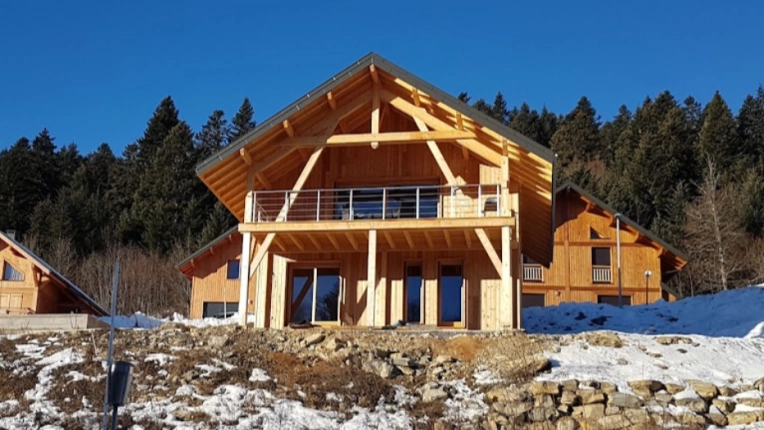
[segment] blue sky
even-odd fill
[[[293,1],[289,2],[127,1],[0,1],[0,144],[0,149],[12,145],[20,136],[32,137],[46,126],[61,145],[75,141],[84,153],[106,141],[118,152],[141,135],[155,107],[164,96],[172,95],[183,117],[196,131],[214,109],[223,109],[230,119],[245,95],[253,101],[258,121],[266,118],[372,50],[456,96],[461,91],[492,100],[498,90],[514,105],[526,101],[536,109],[545,105],[557,113],[568,113],[582,94],[588,96],[604,120],[612,117],[622,102],[633,108],[646,97],[668,89],[680,99],[691,94],[705,104],[718,89],[736,112],[743,98],[764,82],[763,27],[764,1],[561,1],[557,2],[479,1]]]

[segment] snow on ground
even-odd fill
[[[237,312],[226,318],[217,318],[189,319],[175,312],[171,318],[157,318],[146,315],[140,312],[138,312],[130,316],[119,315],[114,317],[113,327],[123,329],[153,329],[158,327],[163,324],[173,323],[200,328],[229,325],[237,324],[239,316]],[[105,323],[111,325],[112,323],[112,317],[101,317],[100,320]],[[249,319],[254,318],[250,314]]]
[[[564,303],[557,306],[528,308],[523,311],[523,319],[524,327],[528,333],[545,334],[563,334],[597,330],[613,330],[628,333],[655,334],[691,334],[718,337],[738,337],[755,338],[764,336],[764,313],[761,308],[764,303],[764,286],[754,286],[746,288],[726,291],[717,294],[690,298],[674,302],[659,301],[654,304],[619,308],[614,306],[589,303]]]

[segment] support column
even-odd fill
[[[268,285],[269,275],[269,255],[266,253],[258,268],[255,296],[255,306],[254,310],[255,314],[255,319],[254,326],[257,328],[265,328],[266,324],[267,292],[271,285]]]
[[[375,326],[375,322],[376,284],[376,271],[377,237],[377,232],[374,228],[369,231],[368,257],[367,268],[367,287],[366,292],[367,304],[366,309],[367,321],[367,325],[371,327]]]
[[[502,329],[507,328],[514,328],[515,319],[514,292],[511,270],[511,230],[509,226],[502,226],[502,261],[500,304],[500,324]]]
[[[381,252],[380,255],[379,272],[379,276],[377,280],[375,295],[375,312],[376,316],[375,323],[378,325],[384,325],[388,323],[387,318],[387,300],[389,293],[387,270],[388,252]]]
[[[250,275],[250,265],[252,253],[252,234],[248,232],[242,232],[242,250],[240,260],[240,272],[239,276],[240,282],[240,293],[238,311],[239,309],[239,325],[243,327],[246,326]],[[254,187],[254,170],[250,168],[247,174],[247,192],[245,198],[245,205],[243,221],[246,223],[251,222],[253,218],[254,196],[252,191]]]

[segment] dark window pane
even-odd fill
[[[313,298],[313,269],[294,269],[292,281],[291,315],[290,322],[297,323],[304,323],[312,321]]]
[[[234,302],[227,303],[221,302],[203,302],[203,318],[210,318],[208,317],[219,318],[224,317],[224,315],[229,316],[234,313],[238,312],[238,303]]]
[[[599,304],[606,304],[614,306],[618,306],[618,295],[598,295],[597,299]],[[622,296],[622,304],[625,306],[631,306],[631,296]]]
[[[4,265],[3,274],[3,281],[23,281],[24,279],[23,273],[18,270],[10,264],[6,262]]]
[[[442,265],[440,277],[440,309],[442,322],[460,322],[462,318],[462,288],[463,284],[462,269],[461,265]]]
[[[545,294],[539,294],[523,293],[522,296],[522,308],[539,307],[545,307]]]
[[[406,305],[407,312],[406,321],[410,323],[421,323],[421,294],[422,278],[421,276],[422,270],[420,265],[408,265],[406,268],[406,296],[407,300]]]
[[[610,248],[592,248],[592,265],[597,266],[611,266],[610,257]]]
[[[238,279],[239,279],[240,271],[240,261],[238,260],[231,260],[228,262],[227,279],[231,280]]]
[[[316,304],[315,321],[338,321],[339,297],[340,282],[339,269],[335,268],[318,268],[317,273],[316,300]]]

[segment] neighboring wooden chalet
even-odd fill
[[[562,302],[588,302],[618,304],[618,253],[616,211],[583,189],[571,183],[567,183],[557,188],[555,244],[553,264],[548,268],[524,256],[523,287],[523,307],[556,305]],[[621,255],[622,305],[642,304],[660,299],[675,300],[676,296],[668,290],[665,281],[682,269],[687,262],[687,256],[625,216],[620,215]],[[647,270],[652,274],[649,278],[644,275]]]
[[[239,220],[238,235],[228,235],[181,264],[181,270],[193,280],[192,316],[220,314],[222,302],[238,298],[243,324],[249,312],[256,327],[278,327],[305,322],[324,325],[381,326],[403,320],[411,323],[488,330],[520,327],[522,253],[545,266],[551,263],[554,226],[554,153],[373,53],[364,57],[196,167],[199,178]],[[238,284],[234,279],[237,265],[240,273]]]
[[[11,235],[0,232],[0,262],[2,273],[0,280],[0,315],[58,314],[83,313],[99,316],[106,316],[107,312],[75,285],[27,248],[14,239]]]

